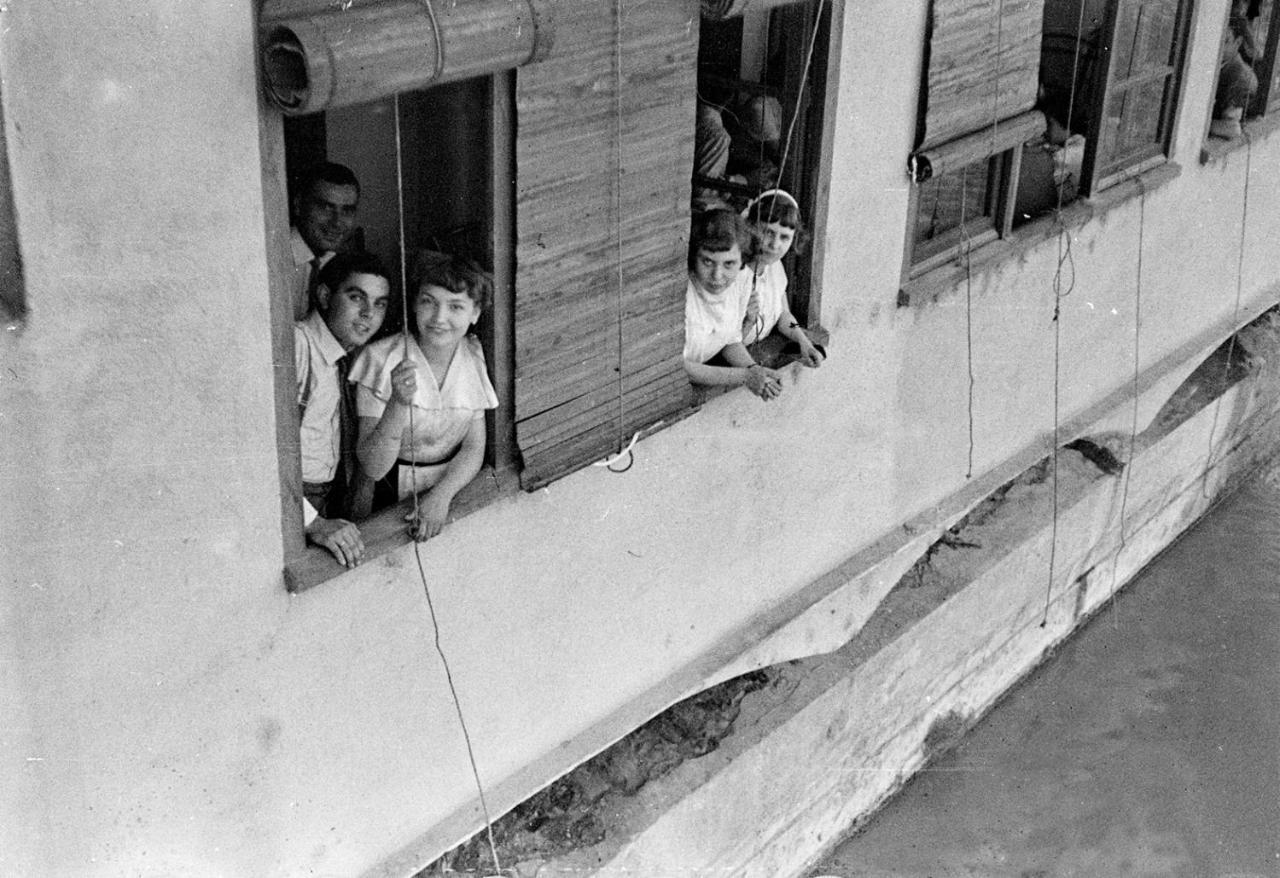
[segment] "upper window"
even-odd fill
[[[1046,0],[1041,71],[1043,108],[1052,121],[1068,135],[1083,137],[1078,191],[1086,196],[1166,160],[1176,117],[1190,15],[1190,0]]]
[[[912,185],[904,273],[907,279],[963,256],[975,247],[1007,235],[1013,223],[1015,185],[1019,177],[1023,143],[1045,129],[1043,116],[1036,110],[1041,0],[1017,3],[934,0],[930,7],[929,36],[923,68],[915,149],[909,163]]]
[[[1264,115],[1280,98],[1276,84],[1276,51],[1280,28],[1276,27],[1277,5],[1271,0],[1233,0],[1228,9],[1222,33],[1209,134],[1229,140],[1243,136],[1242,123],[1250,117]]]
[[[25,297],[9,169],[3,110],[0,104],[0,315],[7,321],[18,321],[25,313]]]
[[[1190,0],[1027,0],[1017,3],[988,0],[932,0],[916,149],[910,163],[913,181],[904,273],[906,279],[967,255],[975,247],[1008,234],[1013,227],[1166,161],[1174,126],[1190,17]]]

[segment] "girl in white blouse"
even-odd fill
[[[751,252],[751,234],[744,220],[731,210],[719,208],[700,213],[693,221],[690,234],[689,271],[686,293],[684,366],[689,379],[698,385],[745,386],[766,402],[782,393],[781,375],[756,363],[742,343],[742,328],[750,292],[750,272],[743,269],[745,256]]]
[[[410,513],[412,536],[423,541],[441,532],[454,496],[478,474],[483,462],[485,443],[484,410],[497,407],[497,398],[486,371],[483,352],[478,339],[469,333],[490,301],[492,285],[488,276],[471,262],[442,254],[429,254],[419,262],[406,320],[407,332],[368,345],[351,368],[350,380],[356,384],[360,437],[357,454],[362,468],[371,479],[382,480],[381,495],[401,499],[417,497],[416,514]]]

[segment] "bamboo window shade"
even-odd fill
[[[517,71],[515,378],[516,439],[523,459],[522,486],[529,490],[618,450],[637,430],[691,408],[692,394],[682,361],[687,238],[694,131],[698,21],[697,0],[559,0],[556,48],[548,59]]]
[[[960,170],[966,166],[1017,146],[1045,131],[1046,124],[1044,115],[1035,109],[938,146],[921,150],[913,154],[913,177],[916,182],[924,182],[934,177]]]
[[[1044,0],[932,0],[930,7],[929,36],[922,87],[920,124],[916,150],[928,149],[1014,118],[1035,106],[1037,96]]]
[[[264,0],[259,21],[264,84],[269,97],[287,114],[301,114],[383,98],[396,93],[504,70],[541,58],[549,52],[553,33],[550,0]]]

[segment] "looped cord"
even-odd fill
[[[414,533],[412,543],[417,567],[426,601],[433,633],[434,646],[442,665],[464,742],[485,826],[489,851],[497,874],[505,874],[500,863],[493,832],[492,823],[477,765],[473,746],[447,656],[442,647],[440,626],[428,583],[418,541]],[[401,302],[403,320],[402,335],[404,360],[409,361],[410,319],[407,268],[403,173],[403,157],[399,94],[393,100],[397,185],[397,202],[399,226]],[[416,529],[419,522],[419,493],[415,476],[412,481],[413,525]],[[413,448],[414,422],[413,406],[409,405],[409,433],[411,440],[409,459],[411,465],[416,465],[416,453]],[[398,472],[398,464],[393,464],[393,472]]]

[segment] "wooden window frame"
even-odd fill
[[[915,239],[915,228],[921,204],[921,185],[914,183],[910,186],[907,233],[905,237],[902,280],[904,286],[913,280],[950,263],[963,259],[974,251],[995,241],[1007,238],[1012,233],[1016,198],[1015,187],[1019,176],[1022,150],[1020,146],[1011,146],[946,174],[961,173],[977,161],[989,162],[987,191],[985,196],[992,222],[990,226],[969,237],[962,227],[946,234],[956,239],[923,257],[919,257],[919,245]]]
[[[1277,73],[1280,73],[1277,63],[1277,56],[1280,51],[1280,0],[1273,0],[1266,34],[1263,44],[1263,56],[1255,69],[1259,82],[1258,89],[1249,108],[1249,116],[1264,116],[1273,111],[1280,105],[1280,88],[1275,81]]]
[[[1079,190],[1080,197],[1088,197],[1127,178],[1140,174],[1167,161],[1172,149],[1185,70],[1191,20],[1194,7],[1194,0],[1176,0],[1175,22],[1169,52],[1170,63],[1147,69],[1125,80],[1116,81],[1114,68],[1116,53],[1114,49],[1122,4],[1133,2],[1142,3],[1148,0],[1111,0],[1099,41],[1099,49],[1106,61],[1095,71],[1100,80],[1093,83],[1093,100]],[[1156,141],[1126,155],[1109,159],[1106,167],[1098,168],[1100,140],[1105,123],[1107,107],[1129,90],[1160,80],[1166,81],[1157,124],[1158,135]]]

